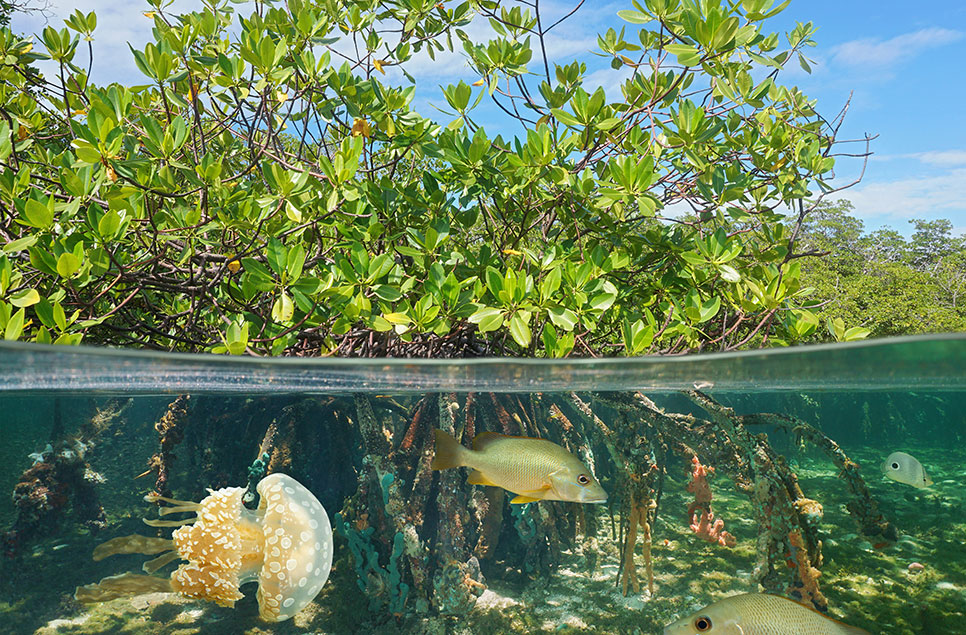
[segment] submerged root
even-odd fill
[[[75,600],[85,604],[109,601],[117,598],[155,592],[173,592],[169,579],[139,574],[125,573],[104,578],[98,583],[81,586],[76,588],[74,596]]]

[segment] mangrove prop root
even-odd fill
[[[507,506],[503,490],[468,485],[463,470],[431,471],[434,427],[450,432],[466,446],[483,430],[548,438],[575,453],[596,473],[594,451],[604,451],[610,460],[599,465],[612,497],[612,531],[620,546],[617,584],[624,593],[643,592],[654,593],[653,534],[669,453],[688,461],[697,455],[730,479],[750,498],[758,530],[755,577],[766,591],[791,595],[823,611],[828,607],[818,585],[822,543],[819,539],[820,503],[806,497],[795,474],[762,434],[749,433],[748,425],[774,421],[774,415],[739,416],[700,391],[686,391],[686,396],[702,410],[701,416],[665,412],[641,393],[569,393],[564,395],[428,394],[410,407],[394,406],[391,416],[378,419],[367,396],[355,396],[356,422],[364,445],[356,492],[346,503],[336,524],[352,545],[358,576],[373,609],[380,607],[389,615],[412,613],[464,614],[485,587],[478,562],[510,564],[531,580],[549,574],[560,561],[563,547],[577,545],[579,531],[586,549],[592,547],[597,526],[595,510],[556,501]],[[843,471],[854,495],[876,510],[853,465],[825,436],[801,426],[801,435],[828,451]],[[691,509],[690,522],[695,523],[695,512],[707,511],[710,526],[710,500],[698,501],[700,509]],[[619,524],[613,527],[614,510],[619,513]],[[635,554],[639,540],[643,542],[641,556]],[[800,424],[783,418],[785,425]]]
[[[853,499],[847,505],[848,510],[858,525],[860,533],[879,548],[893,544],[898,540],[898,529],[879,511],[877,502],[873,498],[860,474],[859,466],[844,453],[836,442],[814,427],[793,417],[779,414],[763,413],[742,416],[741,420],[747,425],[772,425],[783,429],[796,436],[808,441],[823,451],[839,469],[839,477],[843,479]]]
[[[818,588],[818,567],[822,564],[821,544],[816,528],[822,512],[820,504],[804,496],[798,481],[781,456],[774,452],[767,442],[767,436],[750,434],[740,417],[702,392],[685,391],[686,396],[708,414],[709,420],[687,414],[665,413],[643,394],[599,393],[594,398],[632,419],[630,424],[607,426],[590,409],[589,405],[574,393],[570,395],[572,403],[590,425],[588,430],[599,430],[617,468],[619,491],[635,490],[634,500],[643,500],[649,496],[632,476],[646,473],[650,466],[638,459],[644,448],[650,447],[657,469],[653,471],[663,477],[664,456],[668,450],[686,459],[698,452],[732,479],[741,491],[750,496],[758,526],[756,578],[766,591],[789,594],[801,598],[821,610],[827,610],[827,605]],[[631,531],[622,523],[632,520],[635,515],[625,501],[622,508],[621,538]],[[625,575],[624,569],[632,563],[626,559],[626,542],[618,576]],[[628,444],[626,428],[634,429],[642,436]]]
[[[174,449],[184,439],[184,427],[187,421],[189,395],[181,395],[170,404],[162,417],[154,426],[159,435],[160,450],[149,461],[149,471],[156,471],[157,475],[154,493],[159,496],[170,497],[171,493],[168,481],[172,464],[175,458]]]

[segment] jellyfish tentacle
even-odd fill
[[[183,513],[188,512],[195,513],[201,508],[197,503],[168,507],[159,508],[159,515],[163,516],[176,513]]]
[[[167,497],[152,493],[143,496],[145,501],[150,503],[163,502],[178,506],[191,506],[195,509],[200,509],[200,503],[193,501],[188,501]]]
[[[145,575],[128,573],[103,578],[100,582],[77,587],[74,597],[79,602],[87,604],[106,601],[118,598],[152,592],[172,592],[172,586],[168,579]]]
[[[187,524],[193,524],[198,518],[187,518],[189,519],[173,520],[142,519],[146,525],[153,527],[180,527]]]
[[[93,552],[93,560],[98,561],[113,555],[122,554],[143,554],[148,555],[170,550],[174,548],[175,544],[173,540],[137,535],[129,535],[112,539],[96,547]]]
[[[176,560],[180,559],[180,554],[175,550],[171,550],[153,559],[146,562],[142,565],[142,569],[145,573],[150,574],[154,573],[169,563]]]

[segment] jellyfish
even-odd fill
[[[145,520],[146,524],[155,527],[178,527],[170,540],[136,535],[115,538],[98,546],[93,553],[95,561],[117,554],[162,554],[142,566],[147,575],[128,573],[104,578],[98,583],[77,587],[74,598],[83,603],[91,603],[150,592],[176,592],[185,597],[205,599],[230,608],[243,596],[238,587],[250,581],[258,581],[257,598],[260,618],[275,623],[291,618],[316,597],[329,575],[333,553],[332,529],[324,508],[310,491],[288,475],[277,473],[263,478],[256,487],[261,500],[257,511],[247,510],[241,502],[245,488],[225,488],[214,491],[198,503],[150,495],[148,501],[164,501],[174,505],[160,510],[161,515],[195,511],[196,517],[183,520]],[[167,564],[180,559],[185,561],[167,579],[151,575]]]

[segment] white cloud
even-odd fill
[[[934,217],[942,215],[951,219],[955,224],[962,225],[966,220],[966,167],[958,167],[935,175],[904,178],[885,182],[867,182],[843,192],[843,196],[854,204],[856,215],[862,218],[875,218],[906,219],[922,216]]]
[[[887,67],[912,58],[926,50],[955,42],[963,38],[964,32],[943,28],[933,27],[902,34],[886,40],[878,38],[864,38],[842,43],[832,48],[832,58],[836,63],[847,66],[874,67]]]
[[[911,159],[930,166],[951,168],[953,167],[966,166],[966,150],[953,149],[951,150],[938,150],[909,153],[875,155],[874,160],[879,161],[889,161],[906,160]]]
[[[916,153],[910,156],[930,165],[948,167],[961,166],[966,166],[966,150],[948,150],[946,151],[935,151]]]

